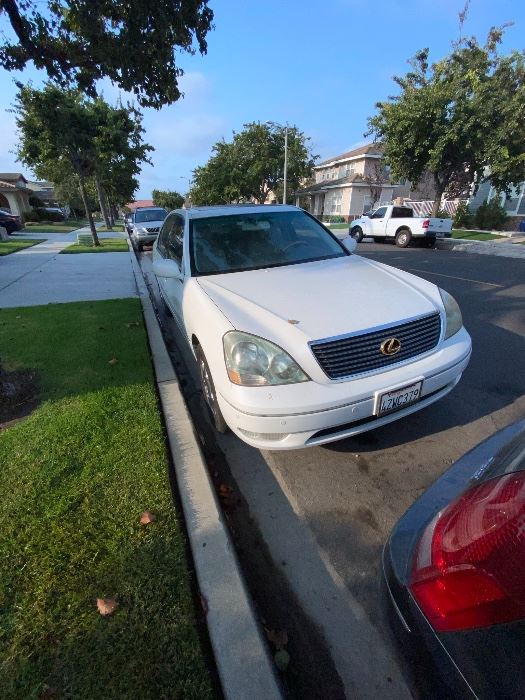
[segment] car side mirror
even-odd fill
[[[357,246],[357,241],[351,236],[347,236],[340,241],[348,252],[352,253],[356,250]]]
[[[161,260],[156,260],[153,264],[153,270],[154,274],[158,277],[171,278],[182,280],[183,279],[183,275],[178,265],[174,260],[168,259],[163,259]]]

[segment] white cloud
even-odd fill
[[[159,153],[168,154],[197,158],[208,153],[215,142],[220,138],[224,131],[224,121],[219,117],[200,113],[195,115],[177,116],[171,112],[166,112],[158,115],[153,126],[147,130],[147,137]]]

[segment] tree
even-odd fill
[[[113,108],[101,99],[90,101],[75,90],[63,90],[49,83],[42,91],[20,85],[15,108],[20,136],[18,156],[21,161],[33,169],[37,176],[49,179],[58,184],[73,181],[79,188],[95,245],[99,244],[92,216],[92,206],[89,199],[87,186],[89,181],[94,182],[102,211],[109,226],[106,204],[109,194],[114,204],[129,200],[137,186],[135,176],[140,170],[140,163],[148,160],[147,153],[153,149],[142,141],[141,114],[133,108]]]
[[[374,209],[376,205],[380,200],[384,184],[389,181],[389,178],[387,170],[383,161],[378,159],[379,160],[374,160],[366,175],[364,175],[363,180],[368,186],[369,188],[371,200],[371,208]]]
[[[434,216],[439,209],[443,195],[459,196],[472,187],[475,192],[483,180],[490,179],[498,190],[509,193],[512,187],[525,179],[525,164],[522,135],[525,131],[525,53],[515,51],[504,57],[499,56],[498,51],[504,28],[491,30],[483,47],[475,38],[460,38],[453,46],[452,53],[430,66],[428,49],[420,50],[410,62],[412,70],[403,77],[393,78],[401,90],[400,94],[376,105],[377,114],[369,119],[369,132],[383,145],[386,162],[391,166],[393,178],[404,177],[416,184],[427,171],[432,175],[435,190]]]
[[[143,141],[142,136],[144,132],[141,113],[131,105],[124,107],[112,107],[100,97],[87,106],[92,110],[97,126],[97,135],[95,139],[96,160],[94,167],[94,177],[101,209],[108,228],[113,228],[112,213],[116,204],[123,204],[131,200],[138,185],[135,176],[139,174],[142,163],[149,162],[148,153],[154,149]]]
[[[176,62],[177,51],[195,54],[194,40],[203,55],[207,50],[206,36],[212,27],[213,13],[205,0],[156,0],[152,3],[147,0],[122,0],[118,3],[111,0],[44,0],[38,5],[27,0],[0,0],[0,16],[7,15],[16,39],[4,38],[0,46],[0,65],[9,71],[21,70],[30,62],[47,72],[48,77],[62,87],[76,86],[81,91],[93,97],[96,93],[96,81],[106,76],[123,90],[133,92],[141,105],[157,108],[176,101],[181,95],[177,82],[183,72]]]
[[[50,179],[51,171],[69,167],[73,175],[77,180],[95,246],[99,244],[86,191],[86,178],[93,174],[96,154],[95,142],[97,135],[98,124],[87,104],[87,100],[77,91],[63,90],[49,83],[43,90],[37,90],[31,87],[19,85],[15,110],[17,114],[16,122],[19,130],[18,159],[33,170],[38,177]]]
[[[245,124],[242,132],[234,133],[232,143],[221,141],[215,144],[212,156],[206,165],[195,169],[193,175],[193,186],[190,192],[191,201],[195,204],[213,204],[246,201],[265,202],[271,191],[278,196],[282,192],[284,177],[284,159],[285,127],[272,123],[263,124],[256,122]],[[309,144],[309,140],[296,126],[288,127],[288,163],[287,176],[289,192],[293,193],[304,179],[310,176],[317,156],[313,156]]]
[[[167,191],[153,190],[152,194],[153,204],[156,206],[163,207],[169,211],[181,208],[185,202],[185,197],[176,191]]]

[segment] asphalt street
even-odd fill
[[[461,306],[465,325],[473,340],[472,360],[455,390],[441,401],[405,419],[367,433],[329,445],[290,452],[259,452],[231,435],[217,436],[217,443],[261,533],[275,563],[289,583],[306,614],[323,633],[347,695],[366,699],[388,691],[388,697],[408,697],[409,691],[403,680],[404,670],[392,646],[382,610],[380,582],[381,550],[395,522],[419,495],[463,453],[499,429],[525,415],[525,260],[419,248],[399,249],[391,245],[361,243],[357,253],[430,280],[453,294]],[[154,292],[148,253],[140,261]],[[181,348],[190,375],[194,375],[190,353]]]

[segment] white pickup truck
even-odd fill
[[[375,242],[382,242],[393,239],[398,247],[407,247],[413,239],[423,239],[429,247],[434,247],[437,238],[451,237],[452,219],[415,217],[413,209],[407,206],[400,206],[390,205],[382,206],[358,219],[351,221],[349,228],[350,235],[359,242],[365,237],[373,237]]]

